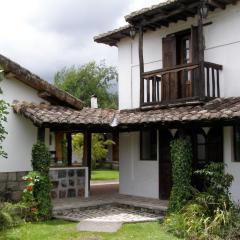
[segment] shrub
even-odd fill
[[[33,170],[38,172],[43,175],[48,175],[49,171],[50,164],[51,160],[51,156],[48,149],[44,143],[40,142],[36,143],[38,144],[33,145],[32,152],[32,162]]]
[[[171,214],[165,221],[166,229],[179,237],[190,239],[238,239],[239,233],[236,231],[240,229],[240,220],[239,211],[234,206],[230,197],[229,188],[233,180],[232,176],[228,174],[224,174],[224,165],[220,163],[211,163],[202,170],[197,171],[196,174],[200,174],[204,179],[206,187],[205,192],[200,192],[196,190],[192,200],[187,203],[178,213]]]
[[[175,212],[179,211],[186,203],[188,199],[189,200],[191,196],[191,192],[192,186],[191,188],[192,166],[192,153],[191,144],[189,140],[182,138],[178,138],[180,139],[173,140],[171,143],[171,153],[172,169],[172,173],[173,185],[170,198],[169,207],[169,211],[171,212]]]
[[[10,203],[0,203],[0,230],[7,229],[5,228],[13,227],[19,225],[23,223],[26,215],[27,210],[27,206],[25,204],[21,203],[14,204]]]
[[[48,149],[44,143],[39,142],[33,146],[32,153],[32,163],[34,171],[29,173],[28,175],[24,177],[26,186],[23,192],[23,200],[29,204],[30,210],[30,217],[29,215],[30,220],[46,220],[51,218],[52,212],[52,207],[50,194],[51,188],[51,183],[49,177],[50,158],[51,159]]]

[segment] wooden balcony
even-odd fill
[[[141,100],[141,106],[160,105],[179,102],[185,102],[193,100],[202,100],[220,97],[220,71],[224,68],[220,65],[208,62],[204,62],[203,64],[195,64],[191,63],[152,71],[143,73],[142,78],[143,84],[141,84],[141,88],[142,87],[140,96]],[[201,69],[205,69],[202,74]]]

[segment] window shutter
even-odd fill
[[[175,35],[172,35],[162,39],[162,51],[163,57],[162,55],[163,64],[163,68],[170,67],[177,65],[176,48],[176,39]],[[177,99],[178,95],[178,89],[177,84],[178,86],[177,79],[177,74],[175,73],[168,73],[162,76],[162,101],[167,101],[173,99]]]

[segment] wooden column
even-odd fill
[[[40,142],[45,143],[45,128],[43,127],[39,127],[38,129],[37,140]]]
[[[67,154],[68,166],[71,166],[72,164],[72,135],[71,133],[67,133],[66,135],[67,141]]]
[[[88,167],[89,181],[89,190],[90,188],[91,172],[91,168],[92,164],[91,160],[92,160],[91,156],[92,152],[91,154],[92,146],[92,137],[91,133],[87,132],[85,132],[84,135],[84,141],[83,158],[83,166],[87,166]]]
[[[200,10],[199,8],[198,15],[198,36],[199,54],[199,66],[200,64],[199,71],[199,81],[200,79],[199,86],[199,90],[200,100],[204,100],[205,96],[205,81],[204,64],[204,48],[205,48],[204,44],[204,40],[203,23],[203,19],[200,12]]]
[[[143,29],[141,25],[139,28],[139,58],[140,80],[140,107],[144,102],[144,80],[143,76],[144,72],[144,65],[143,48]]]

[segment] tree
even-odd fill
[[[54,81],[55,85],[59,88],[69,93],[85,102],[86,106],[90,106],[91,95],[95,95],[98,97],[98,101],[99,107],[104,108],[117,108],[117,93],[113,93],[113,90],[111,89],[118,80],[118,76],[117,71],[115,67],[107,66],[103,60],[99,65],[93,61],[79,67],[73,66],[69,68],[64,68],[55,74]],[[108,151],[107,146],[115,143],[110,140],[105,140],[103,134],[92,134],[92,164],[93,170],[96,166],[96,161],[106,158]],[[83,134],[75,134],[73,137],[73,150],[80,158],[83,153]]]
[[[86,106],[90,106],[90,100],[92,95],[96,95],[98,98],[99,107],[104,108],[117,108],[117,93],[113,93],[111,89],[118,80],[118,76],[116,68],[111,66],[106,66],[105,62],[103,61],[98,64],[94,61],[93,61],[79,67],[73,66],[69,68],[64,68],[56,73],[54,79],[54,84],[59,88],[69,93],[85,102]]]
[[[92,169],[95,169],[96,167],[96,162],[107,157],[108,151],[107,147],[110,145],[115,144],[112,140],[106,139],[105,139],[103,134],[92,134]],[[73,135],[73,149],[76,154],[80,157],[83,155],[84,135],[80,133],[78,134]]]
[[[8,106],[9,106],[5,101],[1,99],[0,102],[0,157],[2,157],[7,158],[7,154],[3,149],[3,148],[2,144],[5,138],[7,133],[4,126],[4,123],[7,122]],[[3,79],[3,72],[1,69],[0,74],[0,83]],[[2,94],[2,90],[0,87],[0,94]]]

